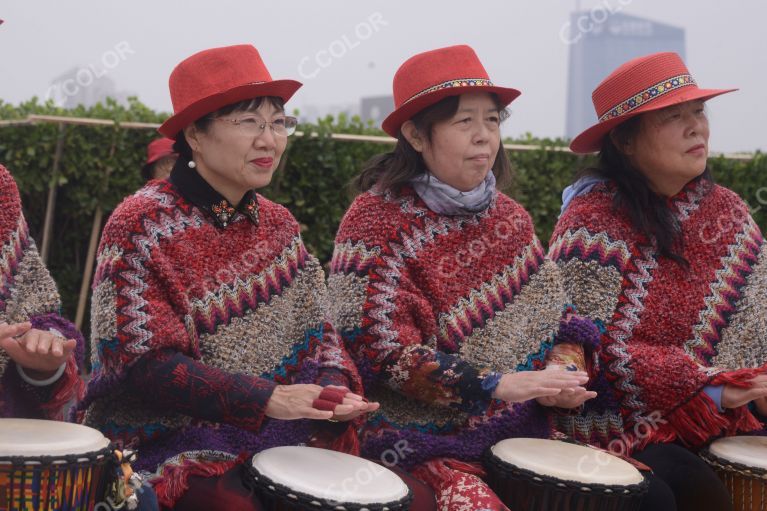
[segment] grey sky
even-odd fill
[[[91,65],[107,73],[121,89],[136,93],[143,102],[155,109],[171,110],[166,79],[177,62],[203,48],[246,42],[257,46],[275,78],[295,78],[305,84],[288,107],[356,103],[361,96],[390,94],[392,74],[405,59],[418,52],[452,44],[467,43],[475,48],[495,83],[520,88],[524,94],[515,102],[505,133],[514,136],[528,131],[537,136],[560,137],[564,131],[568,47],[559,35],[577,1],[573,0],[371,1],[311,0],[270,1],[194,0],[179,1],[31,0],[4,1],[0,6],[0,17],[6,21],[0,28],[0,98],[11,103],[46,94],[51,79],[74,67]],[[756,0],[729,1],[713,0],[580,0],[582,10],[600,5],[686,28],[687,63],[700,86],[711,88],[739,87],[741,91],[712,100],[708,109],[712,125],[711,148],[718,151],[767,150],[767,101],[764,96],[767,82],[767,2]],[[119,48],[124,58],[115,60]]]

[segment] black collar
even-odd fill
[[[234,206],[205,181],[195,168],[189,168],[184,158],[179,158],[173,168],[169,180],[184,198],[211,216],[218,227],[225,228],[231,223],[238,213],[245,215],[253,224],[258,225],[259,216],[258,209],[257,195],[252,189],[245,193],[238,205]]]

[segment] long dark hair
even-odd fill
[[[284,112],[284,102],[282,98],[271,96],[262,96],[227,105],[198,119],[194,123],[196,129],[204,133],[207,131],[214,118],[225,116],[235,112],[251,112],[259,108],[265,100],[275,108]],[[183,131],[180,131],[177,135],[172,149],[179,155],[179,161],[185,165],[192,160],[193,154],[192,150],[185,138]]]
[[[633,225],[650,241],[654,241],[659,254],[675,261],[686,268],[690,264],[684,256],[684,244],[680,223],[669,206],[667,198],[654,192],[647,177],[634,166],[616,144],[622,145],[636,136],[640,131],[641,114],[622,123],[613,130],[612,134],[604,137],[596,166],[583,169],[575,179],[586,176],[593,176],[612,181],[616,184],[617,190],[613,200],[614,207],[627,213]],[[713,177],[707,166],[701,178],[713,183]]]
[[[367,191],[374,187],[380,190],[389,190],[397,193],[411,180],[427,171],[421,153],[415,150],[400,131],[394,151],[375,156],[365,163],[361,172],[352,182],[352,187],[357,193]],[[432,139],[432,131],[435,124],[453,117],[457,111],[460,101],[460,96],[449,96],[417,113],[411,119],[419,133],[423,134],[429,143]],[[498,190],[504,189],[511,182],[511,163],[501,143],[491,171],[495,174]],[[496,94],[490,94],[499,112],[501,123],[510,115],[502,106]]]

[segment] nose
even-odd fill
[[[486,126],[484,122],[480,122],[478,126],[474,131],[473,138],[473,142],[476,144],[482,144],[488,141],[491,133],[491,130]]]
[[[276,147],[276,136],[270,124],[267,124],[264,128],[263,132],[254,139],[254,144],[256,148],[273,149]]]

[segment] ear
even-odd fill
[[[614,129],[609,132],[610,139],[613,144],[623,155],[628,156],[633,156],[635,152],[635,147],[634,140],[629,138],[623,139],[618,137]]]
[[[199,131],[195,128],[194,122],[183,129],[183,132],[186,140],[193,152],[197,153],[201,152],[199,136]]]
[[[402,125],[401,130],[404,137],[417,152],[423,152],[424,146],[424,141],[420,133],[413,122],[409,120]]]

